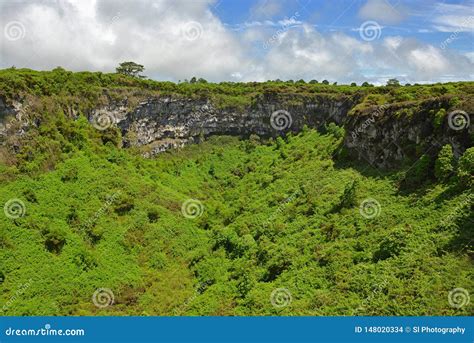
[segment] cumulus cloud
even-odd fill
[[[11,40],[7,35],[2,35],[0,40],[3,65],[29,66],[34,68],[47,69],[60,65],[74,70],[85,69],[96,69],[110,71],[122,60],[133,60],[145,65],[153,76],[172,79],[188,78],[198,72],[212,80],[227,78],[240,67],[245,58],[239,41],[208,8],[210,1],[201,1],[195,2],[170,0],[160,1],[103,1],[45,1],[30,3],[12,3],[2,9],[2,24],[7,25],[14,20],[18,21],[24,30],[24,39]]]
[[[405,80],[410,82],[423,81],[429,81],[433,82],[439,80],[449,77],[453,79],[464,79],[468,78],[474,66],[470,60],[465,56],[454,54],[428,44],[422,43],[413,38],[391,37],[387,37],[376,51],[374,55],[374,66],[379,69],[379,73],[388,72],[395,72],[400,69],[405,76]]]
[[[270,79],[312,79],[345,82],[358,81],[382,82],[391,77],[400,77],[406,82],[435,81],[449,79],[472,79],[473,61],[471,55],[457,53],[404,37],[389,36],[369,42],[363,41],[360,37],[339,32],[322,33],[297,17],[280,20],[267,20],[250,22],[236,30],[223,23],[210,9],[214,1],[163,0],[159,1],[137,0],[131,2],[127,0],[106,1],[98,0],[40,0],[33,2],[5,2],[0,5],[0,67],[12,66],[39,69],[51,69],[59,65],[72,70],[92,70],[113,71],[120,61],[132,60],[144,65],[148,76],[155,79],[182,80],[194,76],[203,77],[212,81],[232,80],[237,81],[262,81]]]
[[[447,79],[456,80],[472,79],[472,72],[474,65],[471,59],[464,55],[450,52],[412,38],[406,38],[398,36],[389,36],[374,42],[367,42],[356,39],[343,33],[321,34],[312,27],[304,24],[301,28],[292,29],[280,35],[263,60],[264,69],[262,71],[264,79],[284,78],[282,79],[321,79],[336,80],[347,83],[353,81],[368,81],[378,83],[384,83],[388,78],[397,77],[406,82],[434,82]]]
[[[356,57],[358,53],[368,53],[371,49],[369,44],[360,42],[355,39],[341,33],[335,33],[327,35],[323,35],[308,25],[303,25],[301,28],[291,29],[279,35],[275,41],[270,47],[268,52],[264,58],[264,78],[269,79],[279,78],[288,79],[336,79],[341,80],[351,78],[359,78]]]
[[[361,19],[366,20],[374,20],[384,24],[395,24],[401,22],[406,16],[406,10],[397,3],[392,4],[387,0],[368,0],[360,9],[358,14]]]

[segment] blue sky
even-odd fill
[[[112,71],[121,60],[134,60],[145,65],[148,77],[176,81],[195,76],[215,81],[263,81],[269,79],[324,79],[341,82],[365,82],[384,83],[388,78],[396,77],[405,82],[431,82],[474,79],[474,1],[392,0],[177,0],[46,0],[12,1],[0,0],[0,22],[3,34],[0,38],[0,67],[18,66],[39,69],[51,69],[58,65],[73,70],[93,70]]]
[[[356,30],[365,20],[371,18],[362,16],[358,13],[368,1],[362,0],[336,0],[332,1],[314,0],[265,1],[243,0],[239,1],[231,0],[216,1],[210,8],[226,24],[236,30],[244,23],[267,20],[276,21],[291,17],[298,13],[297,19],[302,22],[306,22],[312,25],[321,32],[328,32],[341,31],[358,39],[359,34]],[[474,16],[474,2],[457,0],[445,1],[417,0],[418,1],[383,0],[384,3],[393,8],[394,12],[400,15],[399,21],[386,22],[379,20],[379,24],[383,27],[383,34],[390,36],[398,35],[404,37],[414,37],[422,41],[432,44],[438,44],[446,39],[457,30],[455,21],[445,26],[446,30],[441,30],[440,25],[436,20],[443,16]],[[458,33],[455,40],[451,44],[451,48],[467,53],[473,51],[474,43],[471,18],[471,31],[463,31]],[[264,15],[256,9],[267,7],[273,8]],[[471,9],[466,13],[466,8]]]

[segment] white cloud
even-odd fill
[[[406,81],[415,82],[421,80],[433,82],[445,79],[449,76],[453,80],[461,80],[472,79],[472,70],[474,70],[474,64],[465,56],[435,47],[429,44],[419,42],[418,40],[412,38],[392,37],[387,37],[383,41],[380,47],[376,49],[373,58],[375,69],[376,67],[381,75],[384,71],[402,74],[406,74]]]
[[[14,3],[3,5],[1,17],[3,26],[12,20],[19,20],[25,28],[25,39],[11,41],[4,35],[0,35],[1,58],[3,66],[29,67],[47,69],[60,65],[73,70],[86,69],[96,69],[110,71],[120,62],[126,60],[134,60],[146,66],[149,75],[162,78],[177,79],[189,78],[195,74],[200,74],[212,80],[227,78],[245,63],[246,58],[240,42],[208,8],[210,1],[189,2],[168,0],[164,1],[135,1],[130,7],[130,1],[89,1],[67,2],[45,1],[34,3]],[[197,23],[194,27],[188,23]]]
[[[467,53],[463,54],[473,63],[474,63],[474,52],[469,52]]]
[[[368,0],[360,9],[358,14],[361,19],[366,20],[374,20],[384,24],[394,24],[398,23],[403,20],[406,16],[406,10],[402,7],[397,2],[393,4],[388,0]]]
[[[410,38],[388,36],[368,42],[340,32],[321,33],[315,28],[295,18],[278,21],[256,21],[251,25],[242,25],[238,31],[224,24],[209,9],[213,1],[162,0],[158,1],[136,0],[131,7],[129,0],[104,1],[100,0],[64,1],[43,0],[35,2],[5,2],[0,5],[0,67],[8,67],[12,65],[37,69],[51,69],[59,65],[71,70],[92,70],[113,71],[120,61],[133,60],[146,66],[145,74],[156,79],[182,80],[193,76],[202,77],[212,81],[232,80],[253,81],[262,81],[270,79],[313,79],[343,82],[382,81],[385,75],[404,77],[404,81],[415,82],[420,80],[473,79],[472,71],[474,66],[471,54],[461,54],[429,45]],[[24,29],[20,39],[13,40],[4,33],[7,24],[19,21]]]

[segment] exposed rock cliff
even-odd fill
[[[166,97],[149,99],[125,115],[114,109],[107,114],[102,110],[93,112],[92,118],[103,115],[109,115],[115,119],[123,134],[126,139],[125,145],[152,145],[151,153],[162,151],[170,147],[177,147],[197,140],[201,137],[215,134],[236,135],[247,136],[251,134],[256,134],[262,136],[276,136],[289,131],[299,132],[306,125],[313,127],[317,127],[328,121],[342,123],[348,111],[354,105],[354,100],[349,97],[336,101],[326,97],[314,97],[310,99],[300,98],[265,98],[258,101],[255,105],[245,109],[231,108],[224,109],[218,108],[210,101],[205,99],[198,100],[176,99]]]
[[[220,108],[207,99],[193,99],[165,96],[148,98],[132,108],[125,99],[121,102],[113,101],[106,105],[90,112],[89,119],[99,129],[106,129],[112,125],[118,125],[124,138],[124,146],[138,146],[147,147],[145,154],[149,156],[165,150],[198,141],[204,136],[225,134],[246,136],[253,134],[269,137],[281,135],[289,131],[298,132],[306,125],[310,127],[319,128],[330,122],[345,126],[346,132],[344,144],[349,151],[350,155],[379,167],[395,167],[406,157],[416,157],[423,153],[436,154],[442,145],[451,144],[457,157],[472,144],[473,130],[472,113],[464,112],[462,108],[453,107],[448,97],[442,97],[420,102],[404,102],[372,107],[361,110],[353,108],[363,100],[358,95],[346,96],[342,95],[316,94],[310,96],[286,94],[273,95],[269,94],[256,99],[253,105],[245,108]],[[2,100],[0,106],[0,119],[4,124],[0,129],[0,135],[5,135],[12,124],[6,124],[5,117],[14,117],[21,123],[23,111],[18,103],[7,106]],[[435,123],[435,114],[441,109],[449,109],[439,123]],[[23,119],[23,124],[16,127],[23,131],[28,124]]]
[[[456,157],[460,156],[467,148],[472,146],[472,139],[474,132],[472,121],[473,114],[460,109],[453,108],[445,113],[444,109],[452,107],[449,98],[442,97],[421,102],[398,103],[373,107],[363,112],[347,116],[344,121],[344,125],[347,131],[344,144],[358,159],[365,160],[372,164],[382,167],[396,167],[406,157],[415,158],[423,154],[435,156],[444,144],[450,144]],[[445,115],[439,116],[440,111]]]

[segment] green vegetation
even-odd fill
[[[470,148],[455,162],[450,146],[444,146],[435,162],[427,156],[398,170],[385,172],[345,161],[341,144],[345,131],[332,123],[323,132],[305,128],[300,134],[266,140],[254,135],[246,139],[222,136],[150,159],[143,158],[138,150],[121,148],[121,134],[117,129],[97,130],[85,119],[84,111],[100,101],[106,89],[108,96],[130,95],[139,97],[148,92],[159,92],[198,96],[209,92],[218,99],[251,98],[267,92],[357,94],[369,94],[362,86],[328,86],[318,83],[215,84],[202,82],[179,85],[111,74],[91,73],[71,73],[58,68],[52,72],[0,70],[1,93],[5,97],[35,96],[41,99],[32,111],[41,121],[39,130],[23,137],[23,144],[15,154],[0,153],[0,203],[6,207],[0,218],[0,307],[5,315],[473,315],[472,304],[457,308],[449,304],[448,293],[456,288],[474,291],[472,193],[474,169],[474,149]],[[473,87],[468,82],[444,85],[393,87],[394,95],[384,87],[368,87],[378,95],[369,100],[379,103],[382,95],[389,102],[402,88],[409,94],[434,94],[440,86],[463,102],[463,90]],[[111,289],[115,302],[104,308],[94,305],[93,294],[100,288]],[[282,288],[289,299],[283,306],[272,305],[272,294]]]
[[[448,292],[455,287],[473,289],[474,274],[469,254],[472,235],[472,211],[458,210],[466,196],[455,181],[449,184],[424,183],[423,192],[404,195],[398,193],[400,173],[391,173],[381,176],[375,171],[339,166],[331,159],[339,140],[331,134],[322,135],[312,130],[276,142],[240,141],[236,138],[216,137],[202,144],[147,160],[112,145],[74,147],[66,159],[49,172],[33,177],[19,176],[1,185],[1,202],[16,198],[25,203],[26,215],[15,220],[1,215],[1,293],[2,305],[14,297],[4,314],[13,315],[185,315],[349,315],[451,315],[472,314],[472,307],[452,308],[448,302]],[[115,304],[100,310],[91,302],[92,293],[100,287],[111,288],[115,297]],[[273,307],[270,300],[272,290],[285,287],[292,295],[292,303],[282,308]],[[368,219],[360,214],[359,205],[365,198],[375,198],[381,205],[376,218]],[[203,205],[203,214],[196,218],[185,218],[180,207],[188,199],[198,199]],[[472,150],[460,165],[463,174],[472,172]],[[29,284],[19,296],[14,295],[23,284]],[[80,131],[81,121],[75,124]]]
[[[473,185],[474,183],[474,147],[472,147],[467,149],[463,155],[459,160],[459,169],[458,174],[462,181],[467,185]]]
[[[442,181],[448,179],[451,175],[454,169],[454,163],[455,161],[451,146],[449,144],[444,146],[439,153],[436,161],[435,168],[435,175],[437,179]]]
[[[143,69],[145,69],[143,65],[138,64],[134,62],[123,62],[118,65],[120,66],[115,69],[117,73],[129,76],[136,77],[145,78],[145,76],[139,74],[145,70]]]
[[[416,85],[401,87],[386,86],[382,87],[374,87],[365,82],[362,86],[350,85],[330,85],[326,79],[321,84],[316,81],[307,83],[276,81],[241,83],[228,82],[210,83],[203,79],[192,78],[190,82],[177,83],[156,81],[132,76],[121,73],[82,72],[74,73],[59,67],[49,72],[42,72],[25,69],[11,69],[0,70],[0,95],[12,98],[17,98],[28,94],[38,96],[53,96],[55,101],[61,100],[65,102],[80,98],[83,106],[97,104],[104,95],[112,97],[120,97],[127,96],[132,99],[152,94],[165,94],[195,98],[208,97],[229,106],[237,99],[240,104],[253,104],[256,99],[265,96],[274,96],[279,94],[294,97],[298,95],[315,96],[322,94],[332,94],[337,97],[352,96],[359,98],[364,98],[371,93],[373,97],[367,97],[368,104],[380,104],[406,100],[420,101],[439,96],[445,96],[452,100],[451,106],[464,103],[467,95],[474,93],[474,82],[461,82],[427,85]]]

